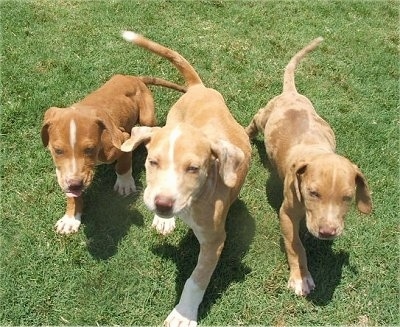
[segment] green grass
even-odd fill
[[[131,29],[179,51],[194,65],[205,83],[223,94],[233,114],[242,125],[247,125],[256,111],[281,91],[283,68],[294,53],[313,38],[322,35],[326,40],[300,64],[296,76],[297,88],[313,101],[318,111],[331,125],[336,133],[339,153],[344,154],[361,167],[373,192],[374,212],[366,217],[352,209],[347,218],[345,235],[331,243],[305,237],[311,271],[317,284],[316,290],[307,298],[297,297],[286,289],[288,269],[281,243],[277,213],[281,199],[281,187],[268,166],[261,136],[253,144],[253,158],[251,168],[239,198],[230,211],[227,225],[228,237],[225,248],[200,308],[199,322],[203,325],[399,325],[399,153],[399,111],[398,1],[82,1],[66,0],[6,1],[1,1],[1,140],[1,218],[0,325],[160,325],[178,299],[184,282],[196,264],[198,245],[195,237],[181,221],[172,236],[160,237],[150,227],[152,215],[142,203],[142,193],[122,199],[112,191],[114,172],[111,166],[99,166],[95,180],[85,197],[86,208],[80,233],[69,237],[57,236],[51,228],[64,211],[65,199],[57,184],[50,154],[41,146],[40,131],[44,111],[51,106],[66,106],[78,100],[117,73],[158,76],[182,83],[181,76],[169,62],[123,41],[119,34],[122,29]],[[176,92],[153,87],[160,125],[164,123],[168,109],[180,95]],[[142,191],[145,186],[144,163],[145,151],[142,146],[135,154],[134,175]]]

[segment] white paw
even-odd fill
[[[174,308],[170,314],[168,316],[164,322],[164,326],[169,327],[196,327],[197,325],[197,321],[189,318],[187,318],[182,315]]]
[[[166,219],[164,218],[162,218],[156,215],[154,215],[154,218],[152,223],[152,227],[154,227],[157,231],[159,233],[163,235],[167,235],[171,233],[175,228],[175,219],[174,217]]]
[[[118,192],[121,196],[126,196],[134,192],[136,192],[136,188],[134,180],[132,176],[132,169],[131,169],[126,173],[121,175],[117,173],[117,178],[116,182],[114,186],[114,190]]]
[[[298,279],[290,278],[288,282],[288,288],[289,288],[293,289],[296,295],[305,296],[306,296],[315,288],[315,284],[311,276],[310,275],[308,276],[301,278],[303,279]]]
[[[76,233],[78,230],[81,224],[81,213],[79,213],[75,216],[71,216],[65,215],[60,219],[59,219],[55,225],[55,229],[57,233],[62,234],[69,234]]]
[[[176,326],[193,327],[197,326],[197,314],[198,308],[204,296],[205,290],[201,289],[194,280],[190,277],[185,283],[181,296],[180,300],[178,304],[172,311],[168,316],[164,322],[164,326],[174,327]]]

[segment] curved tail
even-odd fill
[[[146,49],[163,57],[169,60],[180,72],[183,76],[188,87],[192,86],[196,84],[203,84],[198,74],[185,58],[177,52],[170,49],[150,40],[139,34],[129,31],[125,31],[121,34],[126,41],[131,42]]]
[[[296,68],[298,64],[303,58],[307,54],[313,50],[323,41],[323,37],[318,37],[312,41],[306,46],[301,50],[294,55],[289,62],[286,67],[284,72],[283,87],[283,92],[297,92],[295,85],[295,81],[294,77]]]
[[[138,77],[144,84],[149,85],[154,85],[161,86],[176,90],[181,92],[184,93],[187,91],[187,87],[171,82],[161,78],[146,76],[138,76]]]

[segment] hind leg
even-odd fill
[[[156,125],[155,109],[153,97],[151,91],[144,84],[143,88],[140,93],[141,104],[140,105],[139,120],[139,124],[142,126],[147,126],[152,127]]]
[[[260,109],[255,115],[250,123],[245,129],[246,132],[250,139],[253,139],[259,132],[263,133],[264,131],[265,126],[270,114],[270,111],[267,105],[267,107]]]

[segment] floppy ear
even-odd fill
[[[303,160],[296,163],[292,166],[292,170],[293,182],[296,195],[297,198],[300,203],[302,199],[301,192],[301,180],[302,176],[306,170],[307,168],[308,163],[307,163]]]
[[[356,197],[355,195],[356,202],[358,209],[361,213],[368,214],[372,211],[372,203],[371,194],[368,187],[366,180],[364,176],[357,166],[355,166],[356,174],[355,183],[356,181]]]
[[[62,109],[60,108],[54,107],[50,107],[45,113],[43,122],[41,130],[41,137],[44,147],[47,147],[49,142],[49,136],[48,129],[53,120],[56,116]]]
[[[111,137],[111,141],[114,147],[120,149],[121,145],[127,138],[127,133],[122,130],[117,126],[115,124],[112,120],[108,115],[100,115],[102,116],[97,116],[97,123],[101,129],[105,130],[109,133]]]
[[[217,157],[220,164],[219,173],[225,185],[229,187],[234,187],[236,183],[237,179],[237,170],[240,165],[244,159],[244,154],[242,150],[229,142],[222,140],[218,140],[211,144],[211,149],[214,155]]]
[[[154,127],[141,126],[137,127],[132,127],[130,138],[125,141],[121,146],[121,151],[126,152],[130,152],[132,151],[142,143],[147,142],[149,141],[152,135],[155,130],[159,129],[159,127]]]

